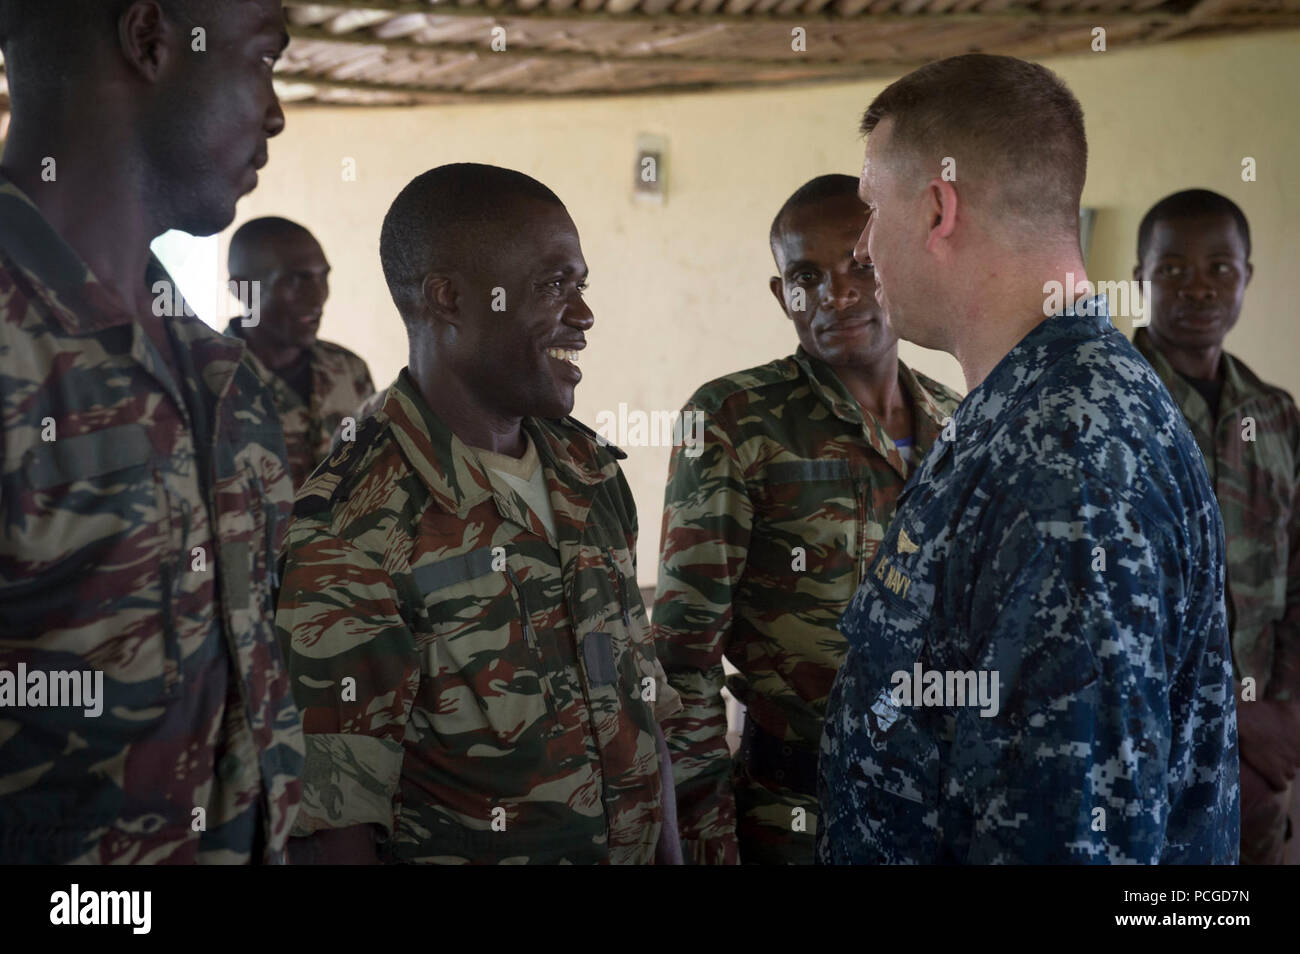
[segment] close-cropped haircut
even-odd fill
[[[1077,234],[1080,200],[1086,175],[1087,147],[1082,107],[1061,79],[1043,66],[1007,56],[968,54],[932,62],[897,80],[878,95],[864,113],[860,131],[867,136],[884,120],[893,119],[891,150],[940,173],[945,158],[954,158],[956,183],[969,182],[989,197],[988,210],[999,217],[1017,220],[1016,225],[1034,225]]]
[[[1251,242],[1249,226],[1245,215],[1238,205],[1227,197],[1212,191],[1203,189],[1190,189],[1171,194],[1157,202],[1144,216],[1138,230],[1137,252],[1139,264],[1144,261],[1157,222],[1226,216],[1233,220],[1241,236],[1247,260],[1251,253]]]
[[[228,268],[232,275],[246,271],[250,267],[248,261],[255,258],[258,250],[263,242],[289,236],[304,236],[315,239],[310,230],[298,223],[282,217],[268,216],[250,220],[242,225],[231,237],[228,256]]]
[[[468,255],[478,255],[483,238],[494,234],[493,226],[509,225],[522,202],[536,201],[564,206],[557,195],[539,181],[514,170],[477,163],[457,163],[437,167],[418,176],[401,191],[388,210],[380,235],[380,259],[386,281],[397,309],[407,323],[419,313],[424,277],[438,267],[453,267]]]
[[[0,46],[4,53],[7,70],[17,88],[41,91],[66,87],[68,78],[78,78],[95,43],[102,39],[116,40],[116,24],[121,15],[136,0],[0,0]],[[193,26],[200,25],[218,9],[223,0],[155,0],[166,16],[188,32]]]
[[[826,174],[811,179],[794,192],[784,203],[773,219],[769,233],[769,243],[774,250],[788,219],[795,211],[828,199],[848,196],[857,197],[859,183],[857,178],[843,174]]]

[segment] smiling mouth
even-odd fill
[[[578,361],[578,351],[565,349],[553,348],[548,348],[545,353],[550,357],[567,363],[576,366]]]

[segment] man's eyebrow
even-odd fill
[[[801,258],[789,262],[784,270],[785,274],[791,274],[800,269],[807,269],[820,270],[819,266],[814,262],[805,258]]]

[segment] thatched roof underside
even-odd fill
[[[895,76],[929,60],[972,50],[1034,58],[1092,51],[1097,27],[1104,28],[1107,51],[1185,38],[1300,27],[1300,0],[400,0],[285,0],[292,42],[277,69],[277,86],[285,103],[388,105],[684,92]]]

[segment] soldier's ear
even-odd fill
[[[1251,262],[1247,261],[1245,265],[1245,284],[1248,285],[1253,275],[1254,268]]]
[[[769,286],[772,293],[780,305],[787,318],[791,317],[788,310],[784,296],[783,285],[781,278],[777,276],[770,277]]]
[[[435,321],[446,322],[454,325],[458,322],[460,297],[456,283],[451,275],[440,273],[429,273],[424,277],[421,287],[422,310]]]
[[[156,82],[166,66],[176,40],[177,30],[164,13],[156,0],[136,0],[122,14],[118,21],[119,49],[129,68],[151,83]]]

